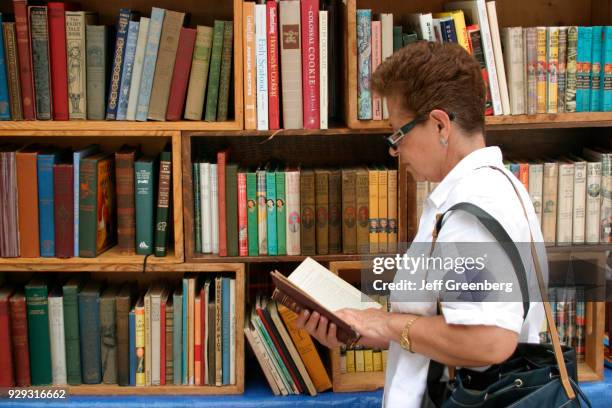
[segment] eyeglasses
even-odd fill
[[[386,142],[390,148],[397,148],[404,137],[418,124],[424,120],[424,116],[418,116],[413,119],[402,126],[396,131],[390,135],[385,137]],[[454,120],[455,116],[453,113],[447,113],[451,121]]]

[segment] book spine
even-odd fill
[[[547,95],[547,82],[546,78],[547,70],[546,66],[547,60],[546,61],[547,49],[547,32],[545,27],[536,27],[537,66],[536,70],[537,92],[536,113],[546,113],[547,109],[547,105],[546,101]]]
[[[195,334],[194,343],[194,379],[195,385],[202,385],[202,370],[201,349],[202,345],[201,330],[201,325],[202,319],[201,310],[202,312],[201,304],[203,300],[200,294],[198,294],[195,299],[194,312],[194,330]]]
[[[192,164],[192,176],[194,212],[193,228],[194,238],[194,252],[197,253],[202,252],[202,247],[201,208],[200,176],[200,164],[196,162]]]
[[[363,120],[368,120],[373,118],[372,96],[370,90],[371,62],[371,35],[372,33],[371,24],[372,17],[370,9],[361,9],[357,11],[357,35],[358,69],[359,86],[358,89],[358,119]]]
[[[97,208],[96,219],[104,221],[97,223],[96,233],[97,237],[96,256],[116,244],[115,195],[114,174],[114,160],[108,156],[99,161],[98,168],[97,200],[99,204]]]
[[[329,253],[329,180],[329,171],[321,170],[323,171],[315,171],[315,197],[316,207],[315,211],[316,217],[316,253],[319,254],[324,255]]]
[[[222,370],[223,366],[222,355],[223,351],[222,344],[223,343],[222,328],[222,278],[215,278],[215,328],[214,332],[215,358],[215,385],[219,386],[223,385]]]
[[[210,184],[211,180],[210,173],[210,163],[200,163],[200,172],[201,218],[202,240],[202,253],[212,253],[212,226],[211,195],[211,188]]]
[[[136,109],[136,114],[135,119],[139,121],[145,121],[147,120],[156,65],[163,23],[165,15],[165,10],[153,6],[150,18],[143,62],[141,78],[138,93],[138,103]]]
[[[536,27],[523,28],[523,33],[524,49],[523,53],[525,61],[524,70],[524,87],[525,113],[530,114],[535,114],[537,111],[537,39]]]
[[[64,325],[62,296],[51,296],[48,298],[49,316],[50,346],[51,350],[52,378],[53,385],[67,385],[66,359]]]
[[[256,173],[252,172],[246,173],[246,197],[247,201],[246,205],[247,209],[247,229],[248,251],[248,256],[256,256],[259,254],[258,233],[258,210],[257,205],[258,201],[257,192],[257,178]]]
[[[587,186],[586,195],[586,218],[585,222],[586,226],[585,239],[586,243],[591,244],[595,244],[599,243],[599,227],[600,213],[601,191],[602,163],[600,162],[587,162],[587,177],[586,182]]]
[[[126,152],[128,153],[117,152],[115,156],[116,170],[117,210],[117,215],[118,223],[117,227],[118,235],[118,246],[121,253],[128,254],[135,254],[135,198],[134,194],[135,180],[134,166],[135,152]]]
[[[229,98],[232,66],[233,44],[233,25],[232,21],[225,21],[223,39],[223,45],[221,57],[221,63],[219,85],[219,90],[217,114],[217,121],[228,121],[228,116]]]
[[[113,384],[117,383],[117,348],[116,321],[115,317],[116,309],[116,301],[115,297],[110,297],[102,296],[99,303],[101,346],[100,350],[102,377],[103,384]]]
[[[558,245],[564,245],[571,244],[573,235],[572,225],[573,215],[574,178],[575,170],[574,164],[570,163],[559,163],[558,193],[557,222],[557,231],[556,236]]]
[[[379,213],[378,206],[378,202],[379,198],[378,193],[378,171],[370,169],[368,173],[369,183],[369,234],[370,253],[375,254],[379,252],[378,243],[378,217]]]
[[[490,33],[490,40],[494,58],[495,74],[492,80],[493,83],[497,82],[501,107],[501,113],[507,115],[511,114],[509,98],[508,85],[506,75],[506,70],[502,53],[498,21],[495,1],[483,2],[477,2],[478,10],[480,14],[486,20],[484,25],[481,20],[481,25],[484,26],[488,23],[488,30]],[[453,37],[452,42],[456,42],[456,33],[453,33]],[[484,32],[488,31],[486,26]],[[484,8],[486,3],[486,11]],[[451,26],[453,25],[451,20]]]
[[[86,49],[89,56],[87,59],[87,82],[86,86],[87,92],[87,119],[94,120],[104,120],[106,109],[105,105],[106,97],[106,88],[107,66],[106,62],[107,58],[107,27],[86,25]],[[115,120],[114,113],[116,110],[116,102],[112,102],[114,107],[112,120]]]
[[[398,174],[397,170],[388,170],[388,223],[387,225],[388,241],[387,253],[395,253],[398,249],[398,196],[397,198],[398,190]]]
[[[157,205],[155,227],[155,257],[166,257],[169,232],[169,221],[171,202],[170,194],[172,185],[172,151],[165,151],[160,154],[159,177],[157,196]]]
[[[54,213],[54,209],[53,166],[55,162],[55,155],[38,155],[38,172],[37,176],[38,182],[38,202],[39,224],[40,250],[40,256],[45,257],[55,257],[55,236]]]
[[[86,26],[85,13],[76,11],[66,11],[65,15],[66,27],[68,83],[69,103],[69,120],[76,120],[87,119],[87,106],[86,102],[87,94],[86,34]]]
[[[37,120],[50,120],[52,117],[51,98],[51,80],[49,68],[49,46],[47,6],[29,6],[30,41],[32,61],[37,63],[32,65],[32,69],[34,82],[35,107]]]
[[[542,228],[544,242],[548,245],[554,245],[556,242],[557,205],[558,177],[559,167],[556,162],[544,163],[543,190]]]
[[[227,222],[226,211],[227,211],[226,196],[227,191],[225,187],[226,183],[226,166],[228,159],[228,150],[224,150],[217,153],[217,184],[218,196],[217,209],[219,224],[223,227],[219,229],[218,236],[218,252],[220,256],[227,256],[227,231],[226,227]]]
[[[272,170],[271,172],[266,172],[266,196],[267,226],[268,248],[268,255],[273,256],[278,255],[277,227],[276,201],[276,185],[275,174]]]
[[[154,226],[153,216],[155,177],[154,161],[136,161],[135,166],[135,203],[136,225],[136,253],[140,255],[147,255],[153,253],[153,224]]]
[[[135,349],[136,359],[135,382],[135,386],[144,386],[145,384],[145,343],[145,310],[143,306],[135,306]]]
[[[494,114],[499,115],[503,113],[499,84],[498,80],[491,35],[486,8],[484,0],[476,0],[476,4],[478,16],[478,23],[480,27],[482,46],[488,77]]]
[[[66,356],[67,383],[73,385],[78,385],[82,383],[81,373],[80,339],[79,332],[79,317],[78,294],[78,286],[73,285],[63,287],[63,301],[64,323],[64,329]]]
[[[23,116],[25,120],[36,120],[34,85],[30,40],[28,21],[27,0],[13,0],[18,56],[20,76],[20,82]]]
[[[258,249],[259,255],[268,255],[267,219],[266,202],[266,175],[265,171],[257,171],[256,175],[257,189],[257,208],[258,218],[257,216],[258,224]]]
[[[129,381],[127,385],[132,386],[136,386],[136,367],[137,363],[135,338],[136,334],[135,319],[135,311],[134,309],[129,312],[128,319],[128,332],[129,340],[128,345],[129,367]]]
[[[255,30],[255,3],[249,2],[243,2],[243,59],[244,67],[243,71],[244,93],[244,115],[245,129],[249,130],[253,130],[257,129],[256,83],[256,53]]]
[[[130,9],[123,8],[120,9],[116,27],[116,38],[113,56],[113,64],[111,70],[110,82],[108,94],[108,104],[106,108],[106,120],[117,120],[117,110],[121,88],[121,79],[128,33],[128,27],[130,23]],[[100,64],[104,65],[105,61],[101,59]]]
[[[482,36],[479,28],[474,26],[467,27],[470,41],[470,46],[472,50],[472,54],[478,62],[480,66],[482,78],[486,88],[485,111],[485,115],[493,115],[494,111],[492,102],[491,91],[488,77],[488,73],[483,49]]]
[[[393,51],[393,14],[389,13],[383,13],[381,16],[381,53],[382,61],[384,61],[392,55]],[[388,119],[389,113],[386,98],[383,98],[383,119]],[[465,28],[465,21],[463,20],[463,31],[466,51],[467,49],[469,53],[469,46],[467,40],[467,32]],[[454,24],[458,24],[457,19]],[[460,28],[458,25],[457,27],[458,31]],[[460,44],[463,45],[460,40]]]
[[[183,333],[183,317],[184,313],[183,308],[183,295],[179,288],[177,293],[176,291],[173,295],[173,340],[174,347],[173,348],[173,385],[182,385],[182,355]]]
[[[133,71],[135,59],[138,38],[140,27],[140,22],[131,20],[128,25],[128,31],[125,46],[125,52],[123,58],[123,64],[121,70],[121,79],[118,91],[118,97],[116,119],[119,120],[126,120],[128,108],[130,92],[130,88],[132,83]],[[118,56],[115,53],[115,58]]]
[[[329,111],[329,93],[330,95],[329,78],[330,69],[329,60],[329,13],[326,9],[319,11],[319,63],[320,91],[319,95],[320,107],[320,123],[319,127],[322,129],[328,129]]]
[[[300,172],[300,211],[301,217],[300,221],[301,225],[300,231],[301,255],[312,255],[316,254],[316,201],[315,176],[313,170],[304,170]]]
[[[226,225],[227,247],[227,256],[238,256],[238,204],[238,200],[237,196],[238,192],[238,185],[237,178],[238,166],[235,164],[228,164],[226,167],[225,181],[226,201]]]
[[[22,99],[21,94],[20,75],[18,63],[18,56],[16,35],[15,28],[15,23],[3,23],[4,44],[6,60],[8,87],[10,99],[10,111],[12,120],[23,120]]]
[[[343,225],[342,208],[342,173],[340,169],[330,171],[329,182],[329,211],[328,215],[329,223],[329,254],[339,254],[342,250],[342,237],[341,239]]]
[[[50,385],[52,382],[52,371],[50,341],[47,289],[45,285],[35,286],[26,286],[25,289],[27,307],[29,349],[31,381],[32,385]]]
[[[222,281],[222,327],[221,331],[222,343],[222,385],[230,385],[230,331],[231,327],[230,312],[230,279],[223,276]]]
[[[140,87],[142,77],[144,62],[150,19],[146,17],[141,17],[139,24],[138,37],[132,71],[132,76],[129,90],[128,105],[126,115],[126,119],[132,121],[136,120],[136,113],[138,104]]]
[[[320,80],[319,75],[319,54],[318,47],[319,43],[318,20],[319,0],[301,0],[302,60],[302,69],[303,121],[303,127],[307,129],[318,129],[320,125],[319,93],[320,91],[319,84]]]
[[[287,171],[285,174],[287,217],[286,233],[287,241],[287,255],[300,255],[301,251],[301,244],[300,240],[301,234],[301,218],[300,187],[300,171]]]
[[[574,162],[575,172],[574,172],[573,205],[573,234],[572,243],[577,244],[585,244],[586,210],[586,190],[587,166],[586,162]]]
[[[357,253],[369,253],[369,176],[366,168],[355,171],[355,189],[356,235]]]
[[[588,112],[590,108],[590,87],[592,52],[592,27],[578,27],[577,55],[576,58],[576,112]]]
[[[286,232],[287,217],[286,208],[285,176],[285,172],[278,171],[275,173],[276,185],[276,213],[277,231],[278,251],[278,255],[287,255]]]
[[[193,56],[197,33],[196,29],[182,27],[181,29],[174,69],[172,77],[172,81],[166,116],[166,120],[179,120],[182,118],[185,105],[185,101]]]
[[[612,111],[612,27],[606,26],[603,30],[602,61],[600,85],[601,89],[601,111]]]
[[[591,74],[589,86],[590,98],[590,102],[589,111],[601,111],[601,93],[600,80],[602,64],[602,41],[603,31],[601,26],[594,26],[592,29],[592,41],[591,64]]]
[[[382,56],[381,51],[381,21],[371,21],[371,72],[374,73],[381,61]],[[373,120],[382,120],[382,100],[378,95],[373,95],[372,98]]]
[[[53,167],[54,179],[54,223],[55,229],[54,234],[55,244],[55,256],[59,258],[69,258],[73,256],[73,251],[74,247],[73,242],[74,236],[73,209],[73,171],[72,164],[65,164],[63,165],[56,165]]]
[[[529,164],[528,189],[531,200],[534,206],[534,209],[541,226],[542,222],[542,206],[543,170],[543,164],[535,164],[531,163],[533,164]]]
[[[602,173],[601,194],[602,198],[600,212],[601,235],[600,240],[601,243],[612,243],[612,226],[610,220],[612,217],[612,154],[608,153],[602,155]]]
[[[239,256],[248,256],[248,231],[247,208],[247,186],[246,173],[240,172],[237,179],[238,183],[238,224]]]
[[[155,294],[152,293],[150,303],[151,303],[150,308],[151,313],[150,316],[150,357],[151,366],[150,371],[150,381],[152,386],[160,386],[161,364],[161,296],[159,293]],[[145,314],[146,312],[146,305],[145,307]]]
[[[216,19],[214,23],[212,44],[207,91],[205,118],[206,121],[217,121],[217,112],[219,93],[219,88],[221,68],[221,64],[223,49],[225,22]],[[265,17],[263,25],[265,28]]]
[[[388,172],[385,170],[379,170],[379,174],[378,178],[379,182],[379,227],[378,231],[379,245],[379,251],[382,253],[388,252],[388,235],[387,231],[388,223]]]
[[[205,103],[205,97],[207,88],[213,37],[213,28],[204,26],[197,26],[195,45],[192,59],[188,90],[185,105],[185,119],[194,120],[201,120]]]
[[[559,63],[558,59],[559,43],[559,31],[558,27],[547,27],[547,105],[547,113],[555,113],[559,110],[557,108],[558,102],[558,79]]]
[[[236,320],[236,279],[226,278],[229,282],[229,295],[230,299],[229,304],[229,365],[229,384],[234,385],[236,384],[236,353],[237,349],[236,342],[237,327]]]
[[[565,112],[575,112],[576,110],[577,74],[577,49],[578,27],[574,26],[570,26],[567,30],[567,39],[566,78],[565,101]]]
[[[51,85],[53,120],[69,120],[68,109],[67,65],[65,11],[65,3],[59,2],[50,2],[48,5],[48,24],[50,71],[52,80]]]
[[[270,0],[266,2],[267,30],[266,29],[267,38],[267,49],[268,97],[269,123],[269,129],[275,130],[280,128],[280,109],[279,86],[279,54],[278,21],[278,7],[276,1]]]
[[[116,298],[115,318],[116,326],[116,372],[117,382],[119,385],[126,386],[130,384],[130,366],[131,362],[130,349],[130,306],[131,300],[129,295],[118,294]]]
[[[149,291],[144,295],[144,381],[143,385],[148,386],[152,386],[152,354],[154,351],[152,347],[152,331],[151,324],[152,318],[151,295],[151,287],[149,287]]]
[[[10,324],[9,304],[8,300],[11,295],[10,291],[0,301],[0,370],[0,387],[15,387],[14,372],[14,368],[12,351]]]
[[[269,128],[268,117],[269,113],[268,98],[268,75],[267,62],[266,21],[266,8],[265,4],[255,4],[255,42],[256,64],[256,82],[257,98],[256,102],[257,112],[257,130],[266,130]]]
[[[9,299],[9,307],[11,330],[12,345],[15,358],[15,382],[18,387],[31,386],[30,365],[30,358],[28,336],[28,325],[26,301],[22,294],[20,297],[15,295]]]
[[[280,44],[281,50],[281,71],[283,122],[284,129],[301,129],[303,125],[302,75],[301,27],[300,8],[300,1],[287,1],[279,3],[280,34],[281,38]]]

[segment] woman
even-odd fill
[[[431,43],[420,41],[397,51],[378,68],[372,79],[373,90],[387,99],[390,123],[395,130],[390,155],[399,157],[417,181],[441,182],[426,200],[414,242],[430,244],[437,214],[441,214],[458,202],[470,202],[485,210],[497,220],[515,242],[531,242],[530,227],[536,242],[542,241],[539,222],[526,190],[518,180],[509,181],[504,174],[490,166],[504,170],[500,148],[485,146],[484,127],[485,90],[478,62],[458,45]],[[436,301],[402,302],[395,300],[391,294],[391,312],[375,309],[360,310],[344,309],[337,313],[362,335],[358,343],[368,347],[389,348],[383,405],[390,407],[420,407],[425,392],[430,359],[449,366],[484,367],[502,362],[512,354],[519,342],[537,342],[543,316],[542,304],[532,303],[527,317],[523,320],[523,304],[516,300],[509,302],[441,302],[438,315]],[[458,210],[448,213],[436,242],[497,242],[474,215]],[[338,347],[335,326],[316,313],[303,311],[296,322],[327,347]],[[527,211],[527,219],[511,182],[516,186]],[[413,251],[414,243],[407,253]],[[401,269],[395,279],[402,275]]]

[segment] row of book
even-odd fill
[[[227,150],[218,154],[217,163],[197,162],[193,164],[194,218],[195,252],[223,256],[257,256],[376,253],[396,252],[397,247],[397,170],[380,166],[337,169],[317,169],[293,168],[270,163],[248,170],[226,162]]]
[[[134,254],[166,256],[171,229],[170,216],[172,184],[172,155],[169,144],[158,156],[142,156],[139,147],[126,145],[113,153],[102,152],[98,144],[75,150],[36,145],[22,147],[4,146],[0,149],[0,190],[5,199],[0,218],[0,256],[5,257],[95,257],[116,244],[122,254]]]
[[[329,118],[337,118],[340,81],[340,59],[342,55],[340,44],[340,2],[336,0],[289,0],[279,1],[269,0],[264,2],[245,1],[243,5],[244,101],[245,129],[267,130],[284,128],[289,129],[328,129]]]
[[[598,149],[584,148],[581,156],[570,155],[553,160],[547,158],[536,160],[508,160],[505,167],[519,179],[529,193],[536,213],[540,221],[544,240],[547,245],[593,244],[612,242],[612,153]],[[417,182],[417,218],[421,215],[425,198],[435,187],[436,183]]]
[[[187,275],[178,284],[162,281],[155,282],[139,293],[136,283],[110,284],[97,280],[88,280],[85,275],[76,276],[60,285],[37,275],[24,287],[8,283],[0,288],[0,368],[0,387],[40,385],[118,384],[123,386],[198,385],[227,385],[236,383],[236,295],[235,278],[207,274],[205,279]]]
[[[193,28],[184,27],[185,13],[153,7],[149,17],[140,17],[140,12],[124,8],[120,9],[116,26],[96,25],[97,13],[85,11],[75,11],[72,4],[60,2],[50,2],[45,5],[28,5],[27,0],[13,0],[15,22],[5,22],[0,37],[0,120],[116,120],[159,121],[188,119],[192,120],[223,121],[228,120],[233,54],[233,21],[215,20],[214,27],[200,26]]]

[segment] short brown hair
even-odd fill
[[[459,45],[452,43],[439,43],[419,41],[403,47],[381,64],[372,76],[372,89],[382,96],[398,95],[401,102],[402,108],[423,118],[433,109],[441,109],[456,116],[454,120],[467,134],[484,132],[484,117],[486,89],[478,62]]]

